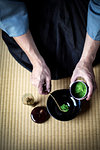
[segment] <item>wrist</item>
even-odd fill
[[[93,64],[94,61],[96,56],[97,51],[100,45],[100,41],[96,41],[91,38],[88,34],[87,32],[84,46],[83,52],[81,58],[81,60],[87,63],[89,63]]]
[[[84,66],[88,68],[92,67],[92,61],[90,60],[86,60],[88,59],[81,58],[78,64],[80,65],[78,66],[82,65],[80,66]]]
[[[96,56],[91,56],[93,55],[89,56],[82,56],[80,60],[82,62],[89,64],[93,64],[95,57]]]
[[[30,58],[30,60],[33,66],[35,66],[40,65],[44,63],[44,59],[43,58],[38,51],[38,50],[33,49],[35,50],[33,50],[32,48],[29,52]]]

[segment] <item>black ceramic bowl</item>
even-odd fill
[[[71,120],[77,116],[80,111],[81,105],[81,101],[78,101],[73,98],[70,94],[70,93],[69,89],[60,89],[62,90],[57,90],[51,93],[53,95],[60,106],[64,104],[65,104],[69,106],[69,108],[68,112],[63,112],[59,109],[57,105],[51,96],[48,97],[47,104],[47,109],[50,115],[54,117],[56,119],[62,121],[66,121]]]

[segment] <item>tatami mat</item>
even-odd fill
[[[35,101],[39,101],[38,106],[42,106],[40,105],[46,106],[47,96],[43,96],[39,95],[35,88],[31,85],[30,78],[30,73],[18,64],[10,54],[6,46],[1,38],[1,31],[0,33],[0,150],[100,150],[100,65],[96,66],[94,69],[95,74],[98,88],[95,92],[92,98],[88,103],[84,103],[84,107],[79,115],[74,119],[70,121],[64,122],[58,121],[51,117],[48,121],[42,124],[37,124],[33,122],[30,117],[30,114],[33,108],[34,107],[23,105],[22,100],[22,96],[26,93],[31,93],[35,96]],[[57,89],[68,88],[70,82],[70,78],[66,78],[68,79],[64,79],[56,81],[52,81],[52,91]]]

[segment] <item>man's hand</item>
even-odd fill
[[[45,63],[44,61],[42,62],[37,63],[33,66],[33,70],[31,76],[31,81],[34,86],[37,87],[40,94],[48,94],[50,92],[51,88],[51,74],[49,69]]]
[[[35,44],[32,36],[29,30],[27,33],[23,35],[18,37],[14,37],[15,40],[18,44],[23,50],[25,52],[29,59],[33,67],[33,70],[31,76],[31,80],[33,85],[38,88],[39,93],[42,94],[48,94],[50,92],[51,88],[51,75],[50,71],[45,62],[43,58],[40,54]]]
[[[96,54],[98,49],[100,45],[100,41],[96,41],[91,38],[88,34],[87,32],[86,37],[84,47],[82,55],[80,59],[80,60],[76,66],[76,67],[73,73],[71,80],[71,84],[79,77],[85,78],[84,79],[86,82],[89,88],[89,91],[87,96],[87,100],[89,100],[91,97],[95,88],[96,88],[96,85],[95,78],[92,65],[94,60],[95,60]]]
[[[71,85],[76,79],[77,81],[78,76],[79,77],[83,78],[86,82],[89,88],[88,94],[86,100],[89,100],[90,99],[92,95],[94,90],[96,89],[96,85],[95,78],[92,65],[90,64],[92,63],[88,63],[83,61],[79,61],[77,65],[76,66],[75,71],[74,69],[73,74],[71,78]]]

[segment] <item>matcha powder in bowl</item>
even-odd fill
[[[81,81],[77,81],[73,83],[71,87],[71,95],[75,98],[81,100],[81,99],[85,99],[85,98],[87,94],[87,86],[85,82]]]
[[[68,112],[69,110],[69,106],[65,104],[64,104],[60,106],[61,110],[65,111],[63,112]]]

